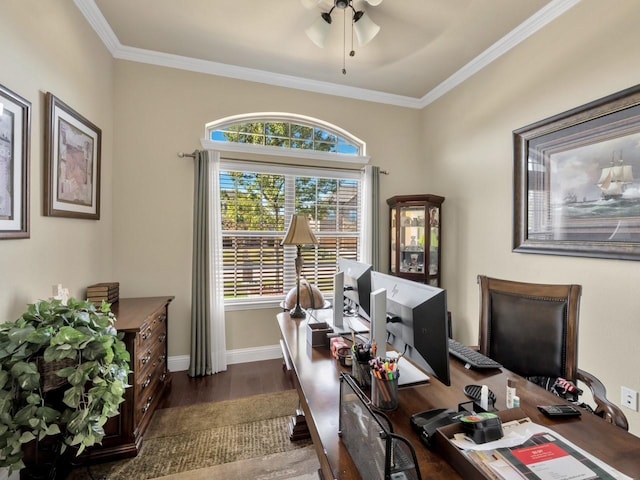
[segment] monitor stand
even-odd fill
[[[353,332],[354,333],[360,334],[369,332],[369,323],[361,317],[357,316],[343,316],[342,325],[336,326],[334,323],[333,309],[307,309],[306,311],[313,321],[320,322],[326,322],[332,329],[336,333],[343,335],[349,335]]]
[[[398,378],[398,387],[405,387],[428,383],[430,380],[429,376],[413,364],[408,360],[402,357],[401,356],[398,362],[398,367],[400,374]],[[399,358],[399,352],[395,351],[387,351],[386,358]]]

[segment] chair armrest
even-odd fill
[[[588,386],[596,403],[595,413],[602,417],[607,421],[616,425],[628,431],[628,422],[625,415],[619,407],[611,402],[606,397],[606,389],[603,383],[596,377],[592,374],[578,368],[576,378]]]

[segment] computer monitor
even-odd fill
[[[343,280],[344,298],[350,300],[354,304],[353,315],[358,315],[368,320],[370,319],[370,308],[371,278],[372,266],[366,263],[350,259],[340,257],[338,260],[338,272],[343,273]],[[333,308],[340,307],[335,304]]]
[[[448,319],[446,293],[444,289],[377,272],[371,272],[371,286],[374,291],[381,289],[386,290],[386,304],[387,320],[386,324],[387,342],[406,358],[446,385],[450,385],[450,377],[448,339]]]

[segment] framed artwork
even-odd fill
[[[29,207],[30,139],[31,103],[0,84],[0,239],[29,238],[30,234],[29,225]]]
[[[514,230],[513,247],[516,252],[640,260],[640,89],[639,85],[514,131]]]
[[[50,216],[79,218],[96,220],[100,218],[100,169],[101,147],[101,130],[48,91],[46,95],[47,123],[45,134],[45,165],[46,176],[44,192],[44,214]]]

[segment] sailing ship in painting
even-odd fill
[[[598,180],[597,184],[601,191],[602,198],[606,200],[622,198],[626,187],[634,181],[632,167],[631,165],[625,165],[621,158],[617,164],[612,160],[611,165],[607,167],[602,168],[600,179]]]

